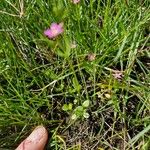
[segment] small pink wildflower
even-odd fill
[[[88,56],[87,56],[89,61],[94,61],[96,58],[96,54],[92,53],[89,53]]]
[[[49,29],[48,27],[48,29],[44,31],[44,35],[45,35],[49,38],[51,39],[56,37],[60,34],[64,32],[63,25],[63,23],[58,23],[60,24],[54,23],[52,23],[50,27]]]
[[[112,71],[115,73],[112,74],[115,79],[121,80],[123,76],[123,75],[122,71],[114,70]]]
[[[79,0],[73,0],[71,1],[75,4],[77,4],[81,1]]]

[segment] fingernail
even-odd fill
[[[44,136],[46,133],[46,129],[42,126],[38,126],[38,127],[34,129],[34,130],[29,136],[27,139],[27,141],[30,141],[36,143],[40,141]]]

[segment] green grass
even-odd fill
[[[71,3],[70,0],[25,0],[1,0],[0,5],[0,107],[0,148],[5,149],[14,149],[22,139],[26,137],[36,126],[42,124],[46,126],[49,132],[49,141],[46,149],[65,150],[85,150],[98,150],[98,148],[117,150],[124,149],[124,150],[137,149],[148,150],[150,146],[150,41],[150,9],[148,0],[134,0],[130,1],[124,0],[83,0],[77,5]],[[44,30],[48,28],[52,22],[64,23],[65,32],[55,40],[50,40],[43,35]],[[114,78],[114,70],[122,71],[123,77],[119,80]],[[64,104],[70,104],[73,108],[63,111]],[[95,54],[95,60],[90,61],[87,56]],[[90,102],[89,106],[83,108],[82,106],[85,101]],[[71,49],[70,44],[76,41],[76,48]],[[78,120],[72,120],[73,113],[77,115]],[[84,112],[88,113],[89,118],[83,118]]]

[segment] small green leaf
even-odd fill
[[[69,103],[68,108],[68,110],[72,110],[72,103]]]
[[[72,103],[68,103],[70,104],[64,104],[62,108],[64,111],[68,111],[72,110]]]
[[[86,108],[89,106],[90,102],[91,101],[87,100],[83,102],[82,106]]]
[[[79,117],[79,116],[83,116],[84,108],[82,106],[78,106],[75,110],[75,114]]]
[[[83,116],[85,117],[83,118],[87,118],[85,119],[89,118],[90,115],[88,114],[90,113],[84,112]]]
[[[108,99],[112,98],[111,97],[111,95],[107,93],[106,92],[105,97]]]
[[[66,104],[64,104],[62,108],[64,111],[68,111],[68,105]]]
[[[78,81],[76,77],[74,77],[73,80],[73,85],[76,90],[76,91],[80,91],[81,90],[81,86]]]
[[[76,111],[80,111],[78,112],[83,111],[83,107],[82,106],[78,106],[76,109]]]
[[[61,57],[65,57],[65,56],[64,52],[59,49],[56,49],[56,51],[57,55]]]
[[[56,88],[56,91],[62,91],[64,87],[64,84],[60,84],[59,87]]]
[[[69,39],[65,36],[64,35],[65,48],[65,52],[64,53],[66,58],[68,58],[70,56],[71,46],[70,48],[70,43]]]
[[[75,114],[73,114],[71,118],[72,120],[76,120],[77,119],[77,115]]]
[[[44,71],[44,74],[48,77],[54,80],[58,78],[58,76],[50,69],[48,69]]]

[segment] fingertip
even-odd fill
[[[18,146],[16,150],[43,150],[47,142],[48,138],[48,133],[45,127],[43,126],[37,126],[29,136]]]

